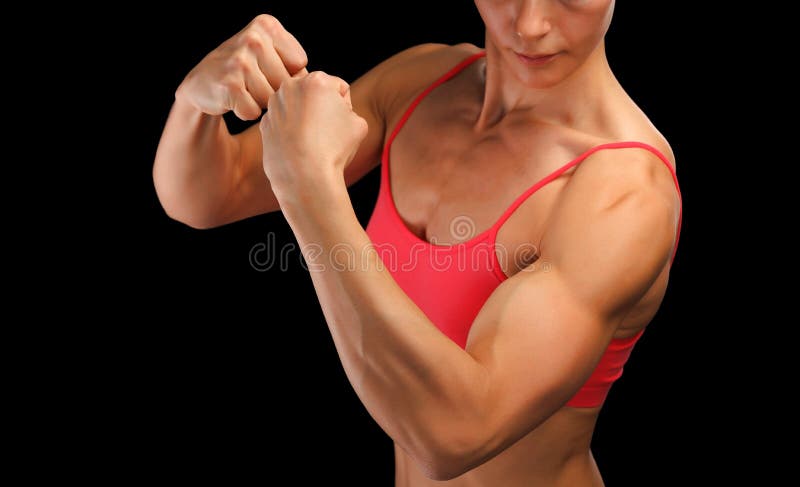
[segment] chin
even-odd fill
[[[521,73],[519,77],[525,86],[532,89],[537,89],[541,90],[551,88],[558,85],[564,78],[560,76],[550,74],[534,73]]]
[[[519,80],[526,86],[533,89],[546,89],[557,85],[567,77],[565,73],[563,63],[565,59],[564,53],[561,53],[544,66],[531,66],[523,64],[519,59],[514,50],[508,49],[505,61],[516,75]]]

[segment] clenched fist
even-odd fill
[[[343,79],[318,71],[304,75],[296,76],[284,81],[279,90],[269,100],[268,110],[260,123],[263,146],[263,158],[264,170],[278,199],[285,195],[301,196],[324,190],[327,184],[343,180],[344,167],[351,161],[368,132],[367,122],[353,111],[348,84]]]
[[[221,115],[231,110],[242,120],[256,120],[268,105],[270,97],[278,90],[282,83],[293,75],[304,75],[308,57],[295,37],[283,28],[279,21],[270,15],[262,14],[257,17],[241,31],[207,55],[186,77],[176,92],[176,97],[182,97],[201,111],[210,115]]]

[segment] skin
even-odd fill
[[[451,485],[455,486],[604,485],[589,446],[600,408],[565,407],[592,371],[612,338],[630,337],[646,326],[658,309],[666,289],[681,205],[669,169],[649,151],[633,148],[597,152],[526,200],[501,228],[496,241],[510,250],[531,243],[538,249],[534,262],[509,260],[502,265],[509,278],[494,291],[472,324],[465,350],[446,338],[404,293],[370,247],[372,243],[356,218],[346,188],[380,162],[380,151],[411,100],[439,76],[478,49],[468,44],[416,46],[388,59],[350,85],[332,75],[305,71],[305,52],[274,18],[260,17],[199,64],[179,88],[156,157],[153,179],[167,214],[197,228],[216,226],[280,208],[299,241],[345,373],[368,411],[395,442],[396,486]],[[426,240],[447,244],[451,220],[468,214],[479,232],[489,227],[509,204],[531,184],[596,144],[633,139],[654,145],[675,164],[669,145],[619,85],[607,63],[603,41],[615,5],[612,0],[475,0],[486,26],[486,59],[478,61],[426,96],[391,146],[391,179],[396,206],[408,228]],[[262,107],[270,109],[260,122],[238,136],[230,137],[219,114],[232,109],[244,118],[257,119]],[[560,53],[548,65],[535,67],[521,63],[514,53]],[[340,248],[354,249],[361,260],[355,269],[342,265]],[[491,178],[492,192],[480,197],[487,176]]]

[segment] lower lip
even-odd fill
[[[532,58],[528,57],[515,53],[520,60],[522,62],[527,65],[534,66],[540,66],[544,65],[548,63],[558,55],[557,53],[549,56],[536,58]]]

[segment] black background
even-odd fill
[[[284,472],[304,482],[343,482],[349,485],[391,485],[393,474],[392,444],[357,399],[339,363],[310,280],[295,247],[286,270],[257,271],[249,264],[250,249],[273,238],[278,247],[297,243],[280,212],[206,231],[193,230],[167,218],[156,199],[151,176],[153,157],[177,85],[203,56],[262,12],[275,14],[306,48],[311,70],[322,70],[350,81],[399,50],[424,42],[483,44],[483,25],[472,2],[446,2],[447,8],[432,9],[431,2],[413,1],[349,5],[338,3],[234,2],[205,11],[190,3],[171,3],[168,11],[138,6],[118,15],[123,22],[106,27],[104,34],[117,52],[106,83],[120,81],[118,96],[126,102],[108,142],[117,184],[108,184],[107,207],[117,217],[101,220],[103,233],[89,245],[95,256],[97,297],[114,310],[106,316],[114,327],[101,335],[108,363],[123,364],[103,380],[110,391],[107,438],[129,446],[119,457],[127,466],[123,475],[190,481],[214,479],[229,483],[254,476],[268,482]],[[670,142],[676,155],[684,206],[683,228],[669,288],[661,309],[632,354],[622,378],[613,387],[597,426],[592,448],[607,486],[647,485],[657,481],[684,483],[688,475],[713,478],[718,473],[709,466],[708,452],[725,442],[717,410],[732,366],[724,357],[725,340],[718,311],[728,296],[708,296],[725,264],[716,235],[726,231],[730,210],[723,207],[718,170],[719,150],[734,134],[708,121],[719,119],[724,68],[720,65],[725,36],[713,30],[719,20],[693,7],[675,7],[672,2],[619,2],[607,41],[608,60],[623,86]],[[350,189],[358,217],[365,226],[378,192],[378,169]],[[700,45],[705,55],[686,55]],[[246,125],[227,117],[237,131]]]

